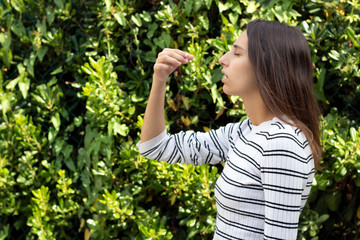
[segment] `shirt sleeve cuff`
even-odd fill
[[[141,143],[140,141],[136,144],[138,148],[140,153],[143,153],[149,150],[159,144],[166,138],[168,137],[166,128],[165,127],[164,131],[157,136],[151,139]]]

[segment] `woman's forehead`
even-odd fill
[[[244,31],[233,44],[233,47],[237,49],[246,51],[248,48],[248,39],[246,31]]]

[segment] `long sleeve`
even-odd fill
[[[239,239],[276,239],[297,240],[299,216],[308,198],[314,176],[314,163],[311,150],[305,136],[300,129],[274,118],[257,126],[252,125],[249,119],[214,130],[207,133],[200,133],[189,131],[171,135],[165,131],[156,137],[146,142],[138,144],[140,153],[150,159],[165,161],[169,163],[180,163],[197,165],[209,163],[214,164],[220,162],[226,163],[216,183],[214,192],[217,209],[217,216],[214,240]]]
[[[306,189],[310,190],[314,171],[312,156],[307,141],[300,143],[290,135],[284,134],[269,136],[268,147],[263,151],[260,163],[261,173],[261,179],[264,191],[265,211],[264,234],[264,239],[285,239],[289,240],[297,238],[299,216],[302,210],[303,200],[307,198],[308,192]]]
[[[146,157],[153,160],[160,160],[171,164],[175,163],[199,165],[206,164],[215,164],[221,162],[225,162],[229,146],[229,140],[232,130],[236,124],[229,124],[216,130],[212,130],[205,133],[201,132],[187,131],[186,132],[182,131],[176,134],[168,134],[165,129],[159,136],[143,143],[138,143],[139,153]]]

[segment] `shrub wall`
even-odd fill
[[[170,132],[188,129],[205,131],[245,117],[241,99],[227,96],[222,91],[219,60],[250,20],[257,18],[276,20],[300,27],[308,40],[313,55],[315,91],[323,110],[322,142],[324,146],[323,169],[317,172],[308,203],[301,216],[299,227],[299,239],[359,239],[360,225],[360,102],[359,1],[284,0],[232,1],[210,0],[115,0],[90,1],[86,0],[0,0],[0,239],[211,239],[214,230],[216,209],[213,193],[214,184],[223,166],[193,166],[171,165],[148,160],[138,155],[136,146],[151,82],[152,68],[158,52],[167,47],[183,49],[194,55],[195,60],[175,72],[167,88],[166,101],[167,122]]]

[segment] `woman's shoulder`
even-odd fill
[[[258,143],[262,147],[260,156],[264,159],[261,161],[260,165],[265,166],[280,166],[283,168],[296,168],[292,170],[310,172],[313,168],[313,160],[311,148],[303,132],[298,128],[278,119],[274,119],[265,127],[256,132]]]
[[[247,119],[245,119],[238,122],[231,122],[218,128],[217,130],[221,130],[226,131],[231,133],[235,133],[236,132],[240,129],[244,129],[249,128],[249,120]]]
[[[270,121],[259,128],[256,129],[256,134],[259,140],[266,141],[268,142],[267,146],[270,148],[278,148],[290,150],[295,151],[304,150],[310,147],[308,142],[304,134],[299,128],[281,120],[276,117]]]

